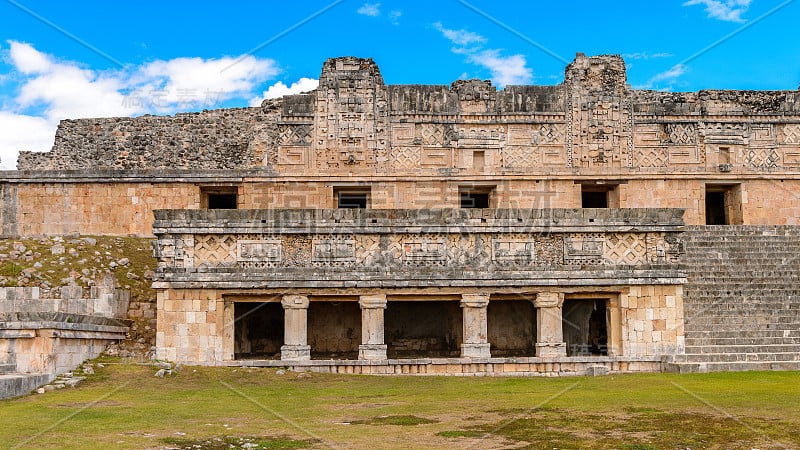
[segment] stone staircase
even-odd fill
[[[770,370],[800,370],[800,226],[690,226],[682,236],[686,251],[683,259],[689,280],[684,289],[685,329],[685,354],[674,359],[679,371]]]

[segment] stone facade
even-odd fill
[[[160,269],[153,286],[159,290],[157,357],[186,363],[227,364],[255,358],[276,363],[313,366],[340,353],[351,353],[359,361],[387,361],[423,358],[425,354],[494,364],[492,341],[533,365],[553,357],[574,364],[579,355],[596,365],[602,360],[649,362],[651,368],[665,356],[683,353],[683,287],[685,275],[677,264],[683,250],[677,238],[683,225],[680,210],[637,209],[519,210],[492,209],[384,210],[353,209],[275,210],[158,210],[154,227]],[[562,313],[565,305],[588,305],[590,314],[599,300],[602,305],[602,348],[589,349],[590,317],[572,318]],[[271,343],[254,338],[257,332],[245,317],[280,304],[258,320],[282,324],[284,334]],[[515,341],[517,330],[525,333],[526,328],[515,322],[515,311],[532,305],[530,347]],[[429,301],[450,317],[428,329],[415,323]],[[309,320],[322,307],[327,322],[348,324],[357,340],[323,322]],[[492,314],[493,304],[506,304],[506,310]],[[327,305],[354,305],[337,310]],[[560,368],[555,372],[570,372],[576,368]],[[340,370],[337,362],[326,370]],[[246,305],[247,313],[236,311]]]
[[[692,260],[695,231],[683,236],[684,225],[702,228],[714,236],[734,226],[797,226],[800,217],[800,91],[709,91],[674,93],[634,90],[626,84],[625,63],[618,55],[576,56],[560,85],[493,87],[489,81],[459,80],[450,85],[387,85],[373,60],[343,56],[324,62],[317,91],[263,102],[262,107],[207,111],[160,117],[63,120],[51,153],[21,153],[18,171],[2,173],[0,220],[3,236],[79,233],[157,237],[158,357],[187,363],[279,365],[347,373],[595,373],[599,364],[613,371],[683,369],[697,363],[686,351],[684,309],[698,315],[699,285],[714,284]],[[781,318],[790,333],[800,325],[796,314]],[[797,279],[790,274],[781,280],[788,293]]]

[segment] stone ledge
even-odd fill
[[[540,233],[613,231],[631,232],[681,231],[684,209],[668,208],[584,209],[476,209],[443,208],[437,209],[315,209],[201,210],[155,210],[154,234],[204,234],[269,232],[327,234],[333,231],[337,233],[409,233],[432,232],[453,233],[476,232],[517,232]]]
[[[55,330],[59,332],[59,336],[53,337],[70,337],[70,332],[75,333],[81,332],[92,333],[103,333],[116,336],[121,333],[122,337],[110,337],[107,339],[124,339],[124,335],[130,329],[126,326],[103,325],[80,323],[56,322],[4,322],[0,324],[0,338],[11,337],[34,337],[29,335],[32,330],[39,336],[43,330]]]

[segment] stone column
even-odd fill
[[[543,292],[537,294],[534,304],[537,310],[537,341],[535,345],[537,357],[555,357],[566,356],[566,344],[563,339],[562,318],[562,309],[564,297],[563,293],[551,292]]]
[[[362,321],[361,325],[362,333],[362,343],[359,347],[359,359],[370,360],[382,360],[387,359],[387,346],[384,342],[384,311],[387,305],[386,294],[376,294],[372,295],[361,295],[359,301],[362,313]]]
[[[295,361],[304,360],[310,360],[310,347],[307,343],[307,313],[309,305],[309,300],[307,296],[303,295],[284,295],[281,302],[284,309],[285,317],[285,321],[284,344],[281,348],[281,360]]]
[[[462,299],[460,304],[462,308],[463,324],[463,341],[461,345],[461,358],[486,358],[490,357],[490,345],[487,341],[487,308],[489,301],[489,294],[462,294]]]

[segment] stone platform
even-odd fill
[[[598,375],[608,373],[660,372],[662,364],[661,357],[602,357],[588,356],[582,357],[545,358],[534,357],[473,359],[469,358],[435,358],[368,360],[319,360],[291,361],[251,359],[219,362],[207,364],[217,366],[288,368],[293,371],[305,372],[376,375],[436,375],[459,376],[543,376]]]

